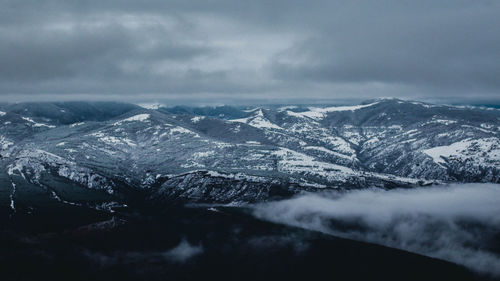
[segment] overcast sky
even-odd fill
[[[259,0],[246,1],[226,0],[179,1],[47,0],[0,0],[0,101],[89,99],[93,100],[205,102],[231,103],[253,101],[271,102],[357,100],[388,96],[433,101],[500,101],[500,1],[425,0],[415,1],[337,1]]]

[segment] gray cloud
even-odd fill
[[[168,259],[178,262],[184,262],[193,257],[199,255],[203,253],[203,249],[201,245],[191,245],[188,241],[184,239],[175,247],[163,254]]]
[[[185,100],[241,100],[262,99],[283,101],[315,98],[319,100],[354,98],[362,99],[380,96],[396,96],[406,98],[469,98],[498,100],[500,68],[500,28],[498,24],[500,5],[497,1],[472,2],[464,1],[379,1],[375,3],[335,1],[241,1],[211,0],[198,2],[149,0],[145,1],[20,1],[2,0],[0,14],[0,100],[38,99],[114,98],[130,99],[172,99],[181,97]]]
[[[496,18],[499,14],[498,5],[478,5],[477,7],[453,8],[420,11],[414,7],[401,8],[399,3],[395,3],[389,13],[382,11],[385,7],[379,7],[378,3],[368,11],[364,10],[358,11],[361,22],[348,26],[351,19],[333,19],[331,24],[318,35],[292,47],[276,59],[273,65],[275,76],[284,79],[296,79],[327,82],[373,82],[396,83],[427,87],[432,86],[437,89],[469,91],[477,89],[494,91],[499,88],[500,62],[500,29]],[[303,58],[299,63],[293,58]],[[289,61],[284,63],[280,60]]]
[[[305,195],[292,199],[256,205],[253,212],[258,218],[301,227],[347,238],[380,244],[450,261],[464,265],[480,272],[500,276],[500,254],[494,250],[497,236],[500,230],[500,184],[456,184],[451,186],[384,191],[375,189],[351,191],[346,193],[314,194]]]

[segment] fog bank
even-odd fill
[[[254,215],[261,219],[310,229],[341,237],[374,243],[405,250],[461,264],[479,272],[500,276],[500,244],[498,240],[500,233],[500,184],[455,184],[447,186],[409,189],[399,189],[387,191],[377,189],[359,190],[342,193],[307,194],[292,199],[256,205],[254,207]]]

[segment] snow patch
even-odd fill
[[[55,128],[56,126],[44,124],[42,123],[38,123],[36,122],[32,119],[28,117],[21,117],[22,119],[31,123],[32,123],[33,128],[34,127],[42,127]]]
[[[155,103],[142,103],[136,104],[139,106],[146,109],[156,110],[160,108],[161,107],[165,107],[165,105],[157,102],[153,102]]]
[[[69,125],[69,127],[74,128],[72,127],[80,126],[84,124],[84,122],[77,122],[79,123],[74,123]]]
[[[192,131],[182,127],[178,126],[171,129],[170,130],[170,135],[185,134],[189,134],[194,136],[195,137],[201,137],[198,134]],[[163,134],[159,136],[161,137]]]
[[[196,116],[192,118],[191,117],[191,122],[193,123],[197,123],[202,120],[205,119],[205,116]]]
[[[0,148],[3,150],[5,150],[9,148],[9,146],[13,145],[14,143],[3,136],[0,135]]]
[[[462,160],[469,159],[474,163],[480,165],[484,165],[500,167],[500,140],[497,138],[486,138],[482,139],[467,139],[444,146],[440,146],[423,150],[421,151],[431,157],[435,163],[441,165],[446,163],[445,158],[450,159],[450,158]]]
[[[150,117],[150,114],[139,114],[119,121],[114,123],[113,125],[120,125],[124,122],[132,122],[136,121],[143,122],[147,121]]]
[[[286,111],[291,109],[295,109],[299,107],[295,106],[291,105],[293,106],[283,106],[277,109],[279,112]]]
[[[236,122],[245,123],[249,125],[258,128],[273,129],[284,130],[281,127],[269,121],[264,115],[262,109],[258,109],[258,110],[255,115],[250,117],[238,119],[228,120],[231,122]]]
[[[12,189],[12,190],[9,197],[10,199],[10,207],[14,213],[15,212],[16,212],[15,206],[15,202],[14,199],[16,191],[16,187],[15,183],[11,181]]]
[[[314,107],[308,107],[309,111],[301,112],[297,112],[287,111],[287,114],[298,117],[306,117],[318,120],[324,118],[327,114],[331,112],[354,111],[365,108],[370,107],[379,103],[380,102],[375,102],[373,103],[364,105],[346,106],[338,106],[322,108]]]
[[[105,135],[105,134],[101,132],[97,132],[90,135],[93,136],[99,139],[99,141],[103,142],[109,145],[121,145],[136,146],[136,144],[131,140],[127,138],[120,138],[113,136]]]

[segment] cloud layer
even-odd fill
[[[384,191],[380,190],[361,190],[344,193],[334,193],[321,195],[311,194],[288,200],[273,202],[255,206],[254,213],[258,218],[319,231],[337,236],[380,244],[450,261],[467,266],[479,272],[500,276],[500,254],[496,240],[500,232],[500,185],[490,184],[465,184],[439,187]]]
[[[370,3],[363,1],[323,1],[311,3],[306,1],[259,0],[247,2],[222,0],[188,2],[172,0],[120,1],[24,1],[2,0],[0,15],[0,96],[1,100],[38,99],[134,99],[237,100],[275,100],[279,101],[317,99],[371,98],[378,96],[396,96],[405,98],[478,99],[498,100],[500,81],[500,29],[498,23],[500,4],[496,1],[469,2],[465,1],[381,1]]]

